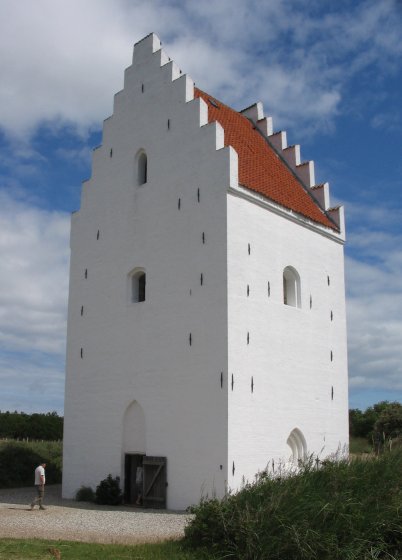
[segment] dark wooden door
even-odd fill
[[[166,474],[167,461],[166,457],[157,457],[143,456],[143,506],[151,508],[166,508],[166,503],[167,472]]]
[[[142,491],[138,484],[136,479],[137,475],[137,469],[142,467],[143,460],[144,456],[139,454],[125,454],[125,472],[124,495],[124,502],[127,504],[138,504],[139,494],[141,499]]]

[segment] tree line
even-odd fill
[[[353,409],[349,409],[349,428],[351,436],[365,438],[371,441],[380,435],[382,439],[397,438],[402,436],[402,404],[398,402],[382,401],[369,407],[364,411]],[[55,412],[29,414],[22,412],[0,412],[0,438],[19,439],[28,439],[54,441],[61,440],[63,436],[63,418]]]
[[[22,412],[0,412],[0,439],[31,440],[38,440],[55,441],[62,440],[63,436],[63,417],[60,417],[55,411],[46,413],[37,413],[29,414]]]
[[[351,436],[365,438],[374,443],[380,439],[384,441],[401,437],[402,435],[402,404],[397,402],[382,401],[369,407],[364,411],[357,409],[353,409],[349,410],[349,428]]]

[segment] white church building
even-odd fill
[[[330,207],[328,183],[315,185],[313,161],[301,162],[299,145],[287,145],[286,132],[273,132],[272,119],[264,116],[261,102],[237,112],[202,90],[169,59],[155,33],[135,44],[132,65],[125,71],[124,88],[115,95],[113,114],[104,121],[102,145],[93,151],[92,177],[83,183],[80,209],[72,215],[70,287],[68,321],[63,482],[63,496],[71,499],[82,484],[94,487],[109,474],[120,477],[126,503],[135,503],[140,495],[144,506],[183,509],[207,496],[223,496],[264,469],[275,470],[281,462],[297,461],[313,454],[323,459],[348,444],[347,364],[343,246],[345,239],[343,209]]]

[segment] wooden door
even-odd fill
[[[166,498],[167,476],[166,469],[167,465],[167,461],[166,457],[155,457],[143,456],[143,506],[151,508],[166,508]]]
[[[125,454],[125,471],[124,494],[124,502],[127,504],[138,504],[139,494],[141,498],[142,490],[138,486],[136,478],[137,469],[142,466],[144,456],[140,454]]]

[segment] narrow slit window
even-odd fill
[[[145,273],[139,276],[138,281],[138,301],[141,302],[145,301],[146,278]]]
[[[146,299],[146,274],[144,270],[141,270],[136,272],[136,273],[132,275],[131,283],[132,295],[132,302],[144,302]]]
[[[140,185],[145,184],[147,183],[148,175],[148,165],[147,156],[145,152],[143,152],[139,155],[137,164],[138,166],[138,184]]]

